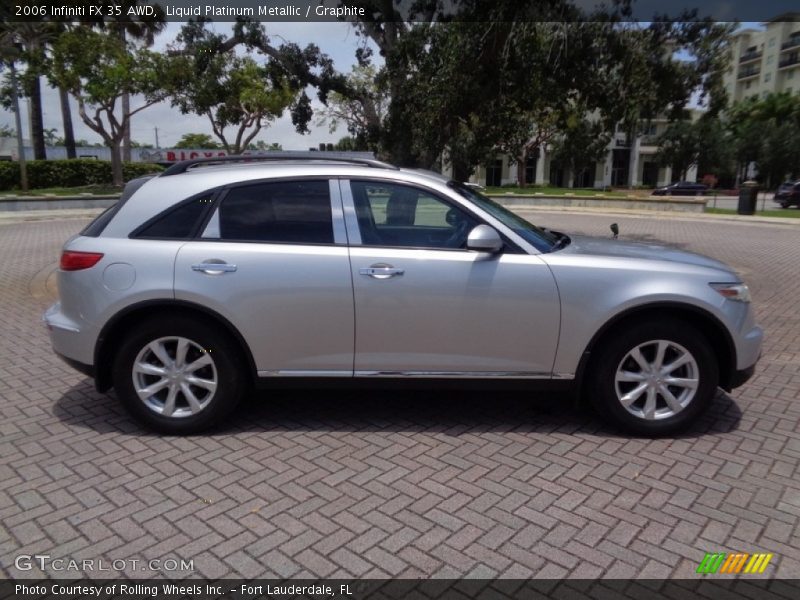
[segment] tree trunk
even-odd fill
[[[123,92],[121,99],[123,128],[124,130],[122,144],[122,160],[126,162],[131,162],[131,143],[130,120],[130,96],[128,92]],[[126,43],[126,33],[124,27],[119,27],[119,38],[124,46]]]
[[[46,159],[46,152],[44,136],[41,90],[39,77],[33,77],[30,82],[28,93],[30,101],[30,108],[31,140],[34,151],[34,158],[38,160],[42,160]]]
[[[469,166],[461,161],[453,161],[452,167],[453,169],[453,178],[455,181],[462,182],[468,181],[470,175],[470,171]]]
[[[130,113],[130,96],[127,92],[122,95],[122,117],[124,125],[124,133],[122,143],[122,160],[126,162],[131,162],[131,150]]]
[[[26,159],[24,151],[24,147],[20,109],[17,85],[15,64],[12,61],[9,66],[10,74],[12,103],[15,116],[15,120],[20,177],[20,187],[22,191],[28,191],[28,184],[26,164]]]
[[[74,159],[77,157],[71,111],[68,93],[64,88],[59,87],[59,93],[61,110],[64,133],[64,140],[68,159]]]
[[[117,139],[110,145],[112,169],[112,179],[113,185],[121,187],[124,183],[122,166],[121,145],[120,147],[121,140]]]
[[[527,151],[523,149],[520,155],[516,156],[515,159],[517,163],[517,186],[521,188],[525,186],[526,182],[525,179],[525,175],[527,159]]]

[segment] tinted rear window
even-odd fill
[[[186,201],[167,211],[135,233],[135,238],[186,239],[193,235],[199,222],[210,203],[210,196],[203,196]]]

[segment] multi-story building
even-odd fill
[[[731,47],[732,51],[731,64],[724,81],[731,102],[736,102],[752,97],[765,97],[769,94],[783,92],[800,93],[800,13],[787,13],[765,22],[763,29],[743,29],[733,33]]]
[[[548,186],[586,188],[625,187],[647,186],[652,187],[666,185],[678,179],[680,174],[672,172],[671,167],[662,166],[655,160],[658,149],[657,140],[670,123],[667,118],[656,118],[645,123],[637,136],[631,139],[620,129],[611,138],[606,155],[581,173],[575,173],[553,160],[548,147],[540,148],[529,157],[524,169],[525,183]],[[472,182],[488,186],[498,186],[517,183],[517,165],[512,158],[498,155],[490,165],[478,167],[471,178]],[[695,181],[698,174],[695,166],[687,171],[686,180]],[[691,119],[696,119],[703,112],[691,109]]]

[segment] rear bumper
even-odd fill
[[[95,374],[95,370],[93,366],[78,361],[68,357],[58,352],[54,353],[67,364],[81,373],[90,377],[94,378]]]
[[[755,371],[755,363],[753,365],[745,369],[735,371],[732,375],[730,381],[730,388],[733,389],[739,387],[748,381],[753,375]]]

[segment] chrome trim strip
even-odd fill
[[[362,241],[350,183],[350,179],[339,179],[341,198],[344,214],[344,220],[346,227],[349,245],[361,245]]]
[[[529,379],[549,379],[553,377],[550,373],[540,372],[522,372],[480,371],[470,371],[466,372],[458,371],[375,371],[364,370],[360,371],[355,371],[354,375],[358,377],[383,377],[436,378],[456,378],[473,379],[480,378],[501,379],[506,378]]]
[[[347,245],[347,233],[345,224],[341,196],[339,182],[335,179],[329,179],[329,192],[332,215],[332,219],[334,239],[334,243],[340,245]]]
[[[269,378],[270,377],[352,377],[352,371],[346,370],[259,370],[257,373],[259,377]]]

